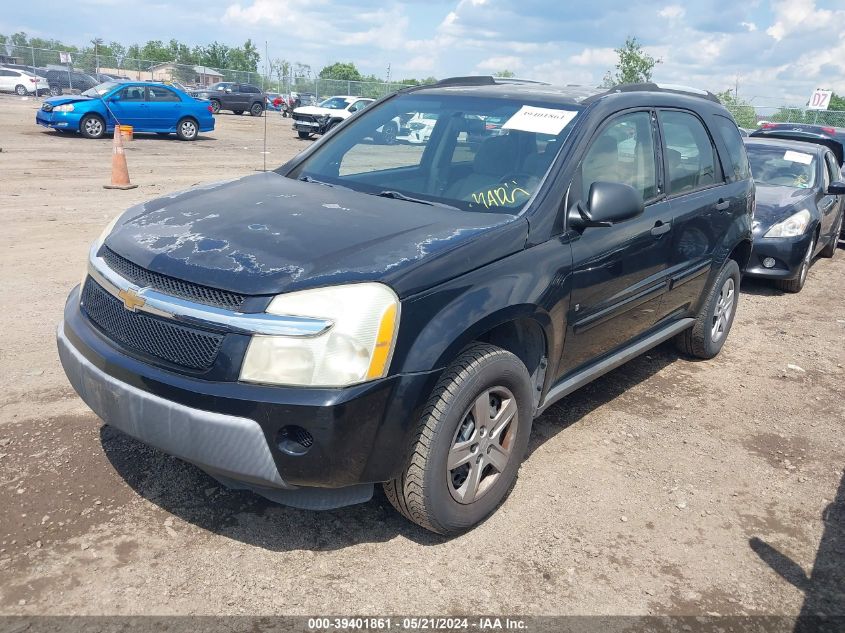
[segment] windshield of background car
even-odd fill
[[[343,109],[347,107],[350,103],[350,101],[346,99],[334,97],[319,103],[319,107],[330,109]]]
[[[811,188],[815,185],[816,175],[816,155],[795,150],[749,144],[746,148],[754,180],[760,184],[783,186],[794,188]]]
[[[517,214],[534,194],[563,144],[581,110],[580,106],[519,99],[477,97],[464,94],[424,95],[412,93],[398,96],[375,107],[368,108],[325,141],[288,176],[294,178],[314,180],[372,194],[396,193],[434,203],[442,203],[462,210]]]
[[[94,97],[100,97],[104,95],[109,92],[121,83],[110,81],[95,86],[81,93],[83,96]]]

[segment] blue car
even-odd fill
[[[135,132],[166,134],[174,133],[182,140],[195,140],[201,132],[213,131],[215,123],[209,102],[195,98],[172,86],[150,82],[107,82],[98,85],[77,96],[57,96],[45,100],[36,115],[36,124],[58,130],[78,132],[88,138],[100,138],[113,131],[115,125],[132,125]]]

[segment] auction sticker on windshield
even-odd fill
[[[579,112],[530,106],[525,105],[506,122],[501,128],[552,135],[557,135],[577,116]]]
[[[787,161],[800,163],[802,164],[809,165],[812,161],[813,158],[812,155],[794,151],[789,150],[785,152],[783,159]]]

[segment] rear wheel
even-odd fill
[[[840,236],[843,226],[843,218],[845,218],[845,209],[843,209],[840,215],[836,226],[827,245],[824,247],[820,253],[820,257],[830,258],[834,257],[836,253]]]
[[[218,100],[212,99],[210,103],[212,109],[212,113],[216,114],[220,112],[221,106],[219,101]]]
[[[198,137],[199,129],[197,122],[191,118],[183,118],[177,123],[176,130],[177,137],[181,140],[186,141],[193,141]]]
[[[739,296],[740,270],[736,261],[728,259],[723,266],[700,309],[692,327],[675,336],[675,343],[679,350],[690,356],[703,359],[713,358],[719,353],[726,340],[734,319]]]
[[[400,477],[384,484],[385,493],[394,507],[408,519],[429,530],[446,535],[459,533],[475,526],[495,511],[512,489],[528,443],[533,418],[533,400],[530,376],[524,364],[513,354],[490,344],[478,343],[466,349],[446,370],[429,398],[408,451],[408,461]]]
[[[310,136],[310,132],[306,131],[298,131],[298,135],[300,139],[308,139]]]
[[[25,96],[27,95],[27,91],[25,86],[20,84],[15,87],[15,93],[20,96]]]
[[[54,87],[50,87],[49,91],[52,97],[53,96],[60,96],[62,93],[61,87],[55,86]]]
[[[95,114],[87,114],[82,119],[80,123],[80,131],[85,138],[96,139],[103,137],[106,131],[106,126],[104,120],[99,116]]]
[[[807,251],[802,262],[798,276],[794,279],[788,280],[779,280],[775,282],[777,287],[781,290],[791,293],[797,293],[801,291],[805,284],[812,261],[816,243],[815,235],[811,240]]]
[[[264,110],[262,104],[258,103],[254,103],[250,109],[250,115],[256,117],[261,116]]]

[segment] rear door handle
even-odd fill
[[[669,222],[664,223],[664,222],[658,220],[654,226],[651,230],[651,234],[654,236],[660,236],[670,231],[671,229],[671,223]]]
[[[718,199],[720,200],[716,203],[715,208],[717,211],[722,212],[726,210],[730,207],[730,202],[726,200],[722,199]]]

